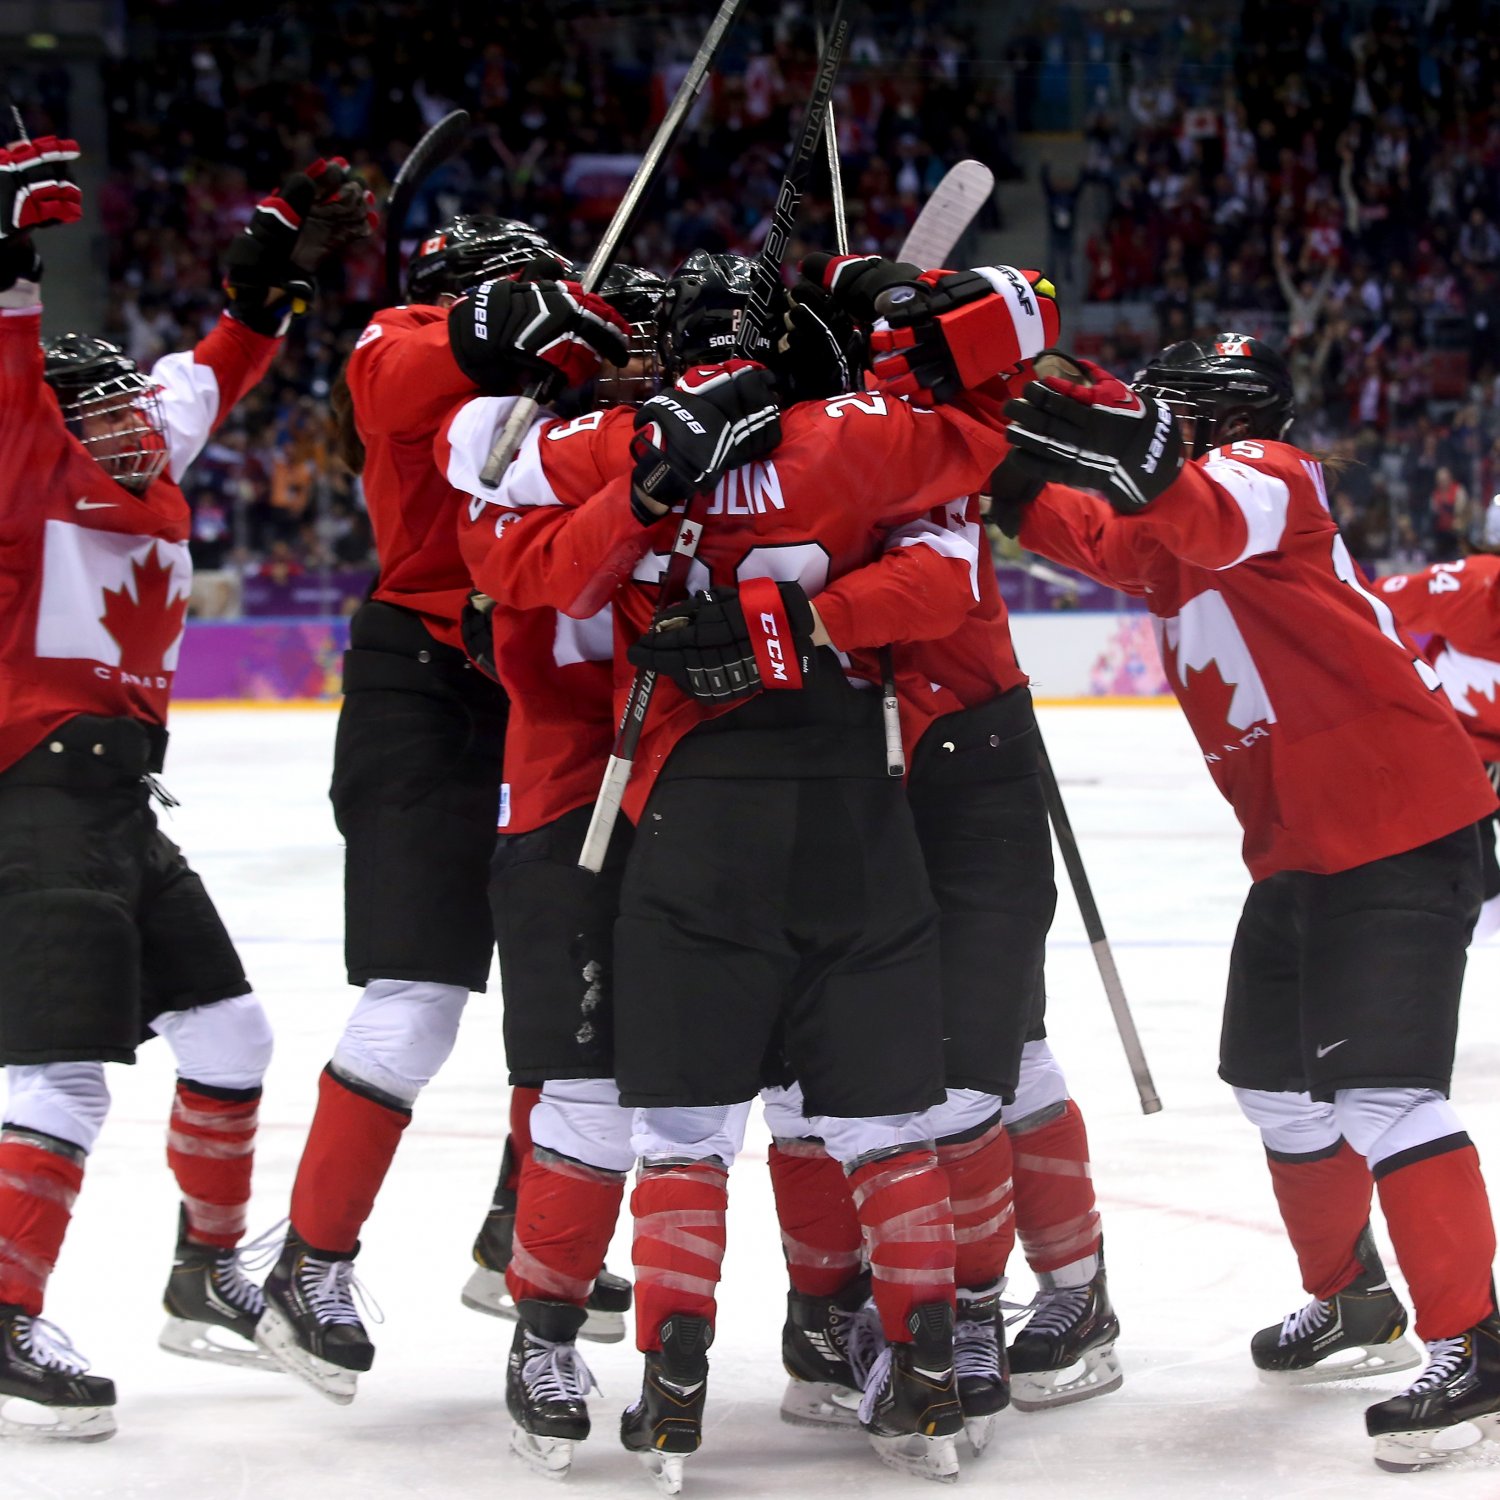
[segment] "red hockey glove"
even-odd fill
[[[82,194],[72,179],[71,165],[80,155],[77,141],[46,135],[35,140],[15,142],[0,151],[0,240],[38,229],[79,221],[82,214]]]
[[[1039,272],[998,265],[969,271],[926,271],[914,288],[894,288],[880,297],[876,310],[886,318],[889,327],[871,333],[870,344],[875,382],[889,393],[929,405],[951,400],[961,389],[972,389],[1034,357],[1056,340],[1060,323],[1053,285]]]
[[[1157,398],[1137,393],[1097,364],[1078,359],[1079,374],[1052,374],[1026,385],[1022,398],[1006,402],[1007,435],[1014,451],[1001,468],[1029,477],[1097,491],[1118,511],[1131,514],[1142,509],[1174,483],[1185,462],[1182,437],[1170,407]]]
[[[628,361],[629,326],[613,308],[575,281],[499,279],[484,282],[450,307],[448,320],[449,338],[454,358],[465,375],[481,389],[492,394],[513,394],[538,377],[574,388],[596,377],[603,362],[623,368]]]
[[[813,610],[801,586],[758,577],[735,587],[700,591],[673,608],[629,649],[626,656],[633,665],[671,678],[684,692],[706,703],[721,703],[747,697],[762,689],[798,689],[812,672],[815,655]]]
[[[295,265],[308,272],[316,272],[325,261],[373,234],[379,222],[374,199],[365,182],[342,157],[316,161],[304,171],[313,182],[316,196],[306,214],[291,257]]]
[[[805,282],[827,294],[837,310],[861,324],[868,325],[876,321],[876,300],[890,289],[915,285],[921,276],[921,268],[909,263],[892,261],[873,255],[833,255],[826,252],[813,252],[801,262],[802,281],[793,291],[794,301],[810,301],[805,294]]]
[[[752,360],[732,359],[722,363],[691,368],[673,386],[644,402],[636,414],[631,449],[635,462],[632,488],[636,511],[643,524],[653,524],[660,516],[639,504],[636,492],[667,508],[686,502],[692,495],[713,488],[726,472],[769,455],[781,442],[780,414],[772,378],[766,367]]]

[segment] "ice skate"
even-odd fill
[[[109,1379],[87,1374],[88,1365],[59,1328],[14,1306],[0,1304],[0,1438],[88,1441],[106,1440],[117,1432],[113,1411],[116,1399],[114,1384]]]
[[[870,1291],[868,1275],[858,1277],[833,1297],[817,1297],[790,1291],[782,1337],[782,1360],[789,1377],[780,1408],[781,1419],[791,1425],[858,1432],[862,1373],[867,1373],[884,1345],[876,1317],[874,1330],[862,1312]],[[858,1346],[873,1336],[875,1346],[861,1357]],[[857,1329],[867,1335],[861,1342]]]
[[[285,1246],[264,1287],[266,1307],[255,1329],[255,1343],[280,1365],[336,1404],[348,1404],[354,1399],[358,1374],[371,1368],[375,1351],[356,1309],[355,1295],[361,1291],[352,1271],[355,1252],[337,1254],[315,1251],[290,1231]]]
[[[277,1371],[281,1367],[255,1344],[255,1326],[265,1307],[262,1291],[246,1276],[241,1252],[198,1244],[188,1240],[186,1214],[180,1212],[178,1245],[162,1304],[169,1317],[158,1339],[159,1348],[180,1356],[240,1367]]]
[[[713,1329],[705,1318],[680,1313],[667,1319],[661,1326],[661,1350],[646,1352],[642,1395],[621,1417],[621,1442],[626,1449],[638,1455],[663,1495],[675,1495],[681,1492],[684,1460],[700,1447],[708,1368],[707,1351],[713,1340]]]
[[[1406,1310],[1390,1286],[1367,1226],[1354,1250],[1364,1270],[1351,1284],[1328,1299],[1314,1299],[1280,1323],[1260,1330],[1252,1339],[1251,1354],[1262,1381],[1268,1384],[1298,1385],[1382,1375],[1409,1369],[1421,1363],[1421,1354],[1405,1336],[1408,1322]]]
[[[1427,1343],[1427,1366],[1417,1380],[1401,1394],[1366,1408],[1366,1430],[1375,1441],[1374,1462],[1389,1472],[1410,1472],[1443,1464],[1475,1445],[1453,1441],[1477,1429],[1480,1440],[1500,1441],[1500,1314],[1494,1313],[1456,1337]]]
[[[548,1478],[564,1479],[571,1468],[573,1444],[586,1439],[591,1429],[585,1397],[598,1387],[590,1370],[577,1353],[574,1341],[585,1318],[584,1310],[570,1304],[523,1299],[519,1307],[520,1316],[508,1361],[506,1389],[507,1406],[514,1423],[511,1438],[512,1451],[529,1467]]]
[[[1001,1296],[1005,1283],[1003,1278],[983,1290],[958,1289],[954,1342],[954,1356],[959,1398],[970,1448],[976,1456],[984,1451],[992,1437],[997,1415],[1010,1404],[1010,1378],[1005,1343]]]
[[[1011,1401],[1019,1411],[1034,1411],[1093,1398],[1119,1388],[1124,1379],[1114,1348],[1120,1327],[1109,1301],[1103,1260],[1090,1283],[1074,1288],[1055,1287],[1048,1272],[1038,1273],[1039,1287],[1032,1316],[1010,1345]]]
[[[955,1437],[964,1427],[954,1363],[954,1311],[945,1303],[933,1302],[912,1309],[907,1322],[914,1341],[890,1345],[882,1352],[869,1374],[858,1416],[878,1456],[886,1465],[913,1476],[948,1482],[956,1481],[959,1469]]]

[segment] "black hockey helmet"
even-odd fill
[[[70,333],[43,342],[43,376],[55,394],[69,430],[113,479],[132,491],[143,491],[165,469],[169,456],[165,436],[165,424],[157,387],[116,344],[90,336]]]
[[[550,244],[541,232],[523,221],[491,215],[466,214],[458,216],[433,230],[419,245],[407,268],[406,291],[409,302],[432,304],[445,294],[459,296],[495,274],[540,260],[556,262],[559,275],[572,275],[572,267],[565,257]]]
[[[1161,351],[1138,376],[1133,386],[1168,402],[1181,419],[1193,418],[1191,446],[1195,457],[1240,438],[1281,439],[1295,417],[1295,394],[1289,368],[1280,353],[1264,341],[1249,335],[1223,331],[1206,340],[1182,340]]]
[[[719,361],[733,356],[741,320],[752,293],[752,262],[737,254],[697,251],[688,256],[667,281],[659,318],[659,345],[665,378],[673,380],[694,363]],[[752,352],[755,359],[766,360],[772,352],[769,336]]]
[[[644,268],[616,263],[607,268],[596,293],[629,323],[631,332],[628,342],[630,361],[626,371],[602,377],[597,394],[601,404],[611,404],[644,398],[654,393],[660,384],[661,365],[658,353],[658,318],[667,284],[660,276]]]

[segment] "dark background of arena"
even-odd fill
[[[852,247],[892,252],[945,167],[969,154],[990,163],[1002,183],[963,256],[1046,266],[1064,291],[1065,342],[1128,376],[1163,341],[1228,326],[1276,339],[1294,366],[1301,445],[1336,458],[1332,503],[1352,551],[1376,572],[1457,555],[1467,538],[1482,540],[1487,501],[1500,487],[1500,10],[1495,0],[1379,5],[1266,0],[1184,7],[873,0],[850,5],[855,33],[836,100]],[[0,71],[33,130],[77,134],[86,151],[87,233],[48,242],[48,330],[102,329],[144,364],[201,336],[219,311],[219,259],[256,200],[298,162],[337,151],[354,161],[379,195],[425,125],[459,104],[476,118],[470,147],[418,202],[412,230],[464,209],[524,216],[584,260],[700,38],[712,5],[629,0],[532,6],[394,1],[202,4],[202,0],[0,0]],[[292,580],[316,581],[314,608],[352,608],[370,576],[370,536],[358,484],[334,459],[325,399],[330,380],[381,294],[379,248],[373,243],[327,285],[264,385],[227,422],[189,477],[200,613],[279,606]],[[797,0],[751,0],[682,146],[623,257],[666,272],[691,248],[757,250],[814,63],[812,7]],[[813,193],[793,253],[832,243],[828,195]]]

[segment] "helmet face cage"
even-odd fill
[[[67,334],[48,341],[44,350],[44,380],[52,388],[69,431],[111,478],[132,491],[142,491],[165,470],[169,460],[164,413],[157,384],[141,373],[117,345],[87,335]]]
[[[559,275],[570,275],[574,268],[536,229],[522,221],[480,216],[460,216],[422,240],[407,269],[406,291],[409,302],[432,304],[445,295],[458,296],[491,277],[541,259],[555,261]]]

